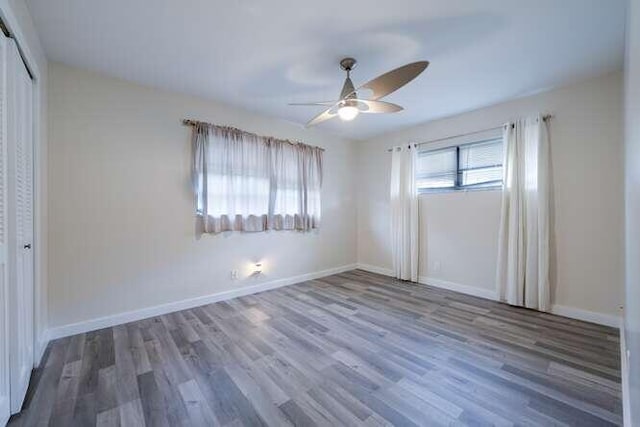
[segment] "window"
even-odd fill
[[[502,183],[503,142],[502,137],[493,137],[493,138],[442,148],[418,151],[416,174],[417,187],[419,192],[429,192],[496,188],[500,188]]]
[[[204,232],[215,233],[226,231],[299,230],[308,231],[319,227],[321,210],[322,161],[323,153],[321,148],[248,133],[237,129],[202,124],[194,127],[193,172],[194,193],[196,201],[196,211]]]

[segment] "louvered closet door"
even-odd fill
[[[8,270],[7,225],[7,153],[6,120],[6,38],[0,33],[0,425],[4,425],[10,416],[10,385],[9,350],[9,335],[8,322],[9,316],[8,293]]]
[[[13,40],[7,38],[7,131],[9,216],[8,228],[9,270],[9,302],[10,360],[11,409],[14,413],[20,410],[28,385],[33,364],[34,283],[33,234],[33,179],[32,82]]]

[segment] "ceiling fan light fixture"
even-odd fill
[[[359,110],[356,106],[348,105],[344,105],[338,108],[338,114],[341,120],[346,121],[350,121],[356,118],[359,114]]]
[[[337,101],[289,104],[293,105],[315,105],[329,107],[306,123],[307,128],[339,116],[342,121],[352,121],[358,116],[360,112],[369,114],[384,113],[395,113],[403,110],[402,106],[379,100],[396,91],[414,79],[426,69],[429,64],[429,61],[418,61],[399,67],[381,75],[356,88],[350,78],[350,74],[356,64],[356,60],[352,58],[345,58],[340,61],[340,66],[347,74],[340,96]],[[359,91],[367,91],[370,95],[365,98],[358,98]]]

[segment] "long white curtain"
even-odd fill
[[[519,120],[505,126],[504,135],[505,148],[504,173],[504,186],[499,241],[497,280],[501,300],[510,304],[548,312],[550,303],[549,266],[549,144],[547,124],[541,115]]]
[[[240,231],[255,232],[270,229],[286,229],[307,231],[319,227],[321,210],[320,197],[322,181],[322,149],[302,144],[296,144],[267,137],[262,137],[236,129],[200,124],[194,127],[193,142],[193,182],[198,218],[202,220],[202,232],[217,233],[225,231]]]
[[[393,266],[395,277],[404,280],[418,281],[418,202],[416,182],[415,178],[416,150],[409,146],[395,147],[392,151],[391,183],[390,188],[391,214],[391,238],[393,261]]]

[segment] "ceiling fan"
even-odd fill
[[[340,61],[340,66],[347,74],[339,100],[334,101],[303,103],[292,103],[288,105],[303,106],[326,106],[330,107],[307,122],[306,127],[312,126],[338,116],[344,121],[350,121],[354,119],[361,113],[394,113],[403,110],[401,106],[379,100],[397,90],[414,79],[428,67],[429,61],[421,61],[410,63],[390,71],[375,78],[355,89],[350,77],[350,72],[355,68],[357,61],[353,58],[345,58]],[[364,89],[370,90],[373,94],[367,99],[358,98],[357,92]]]

